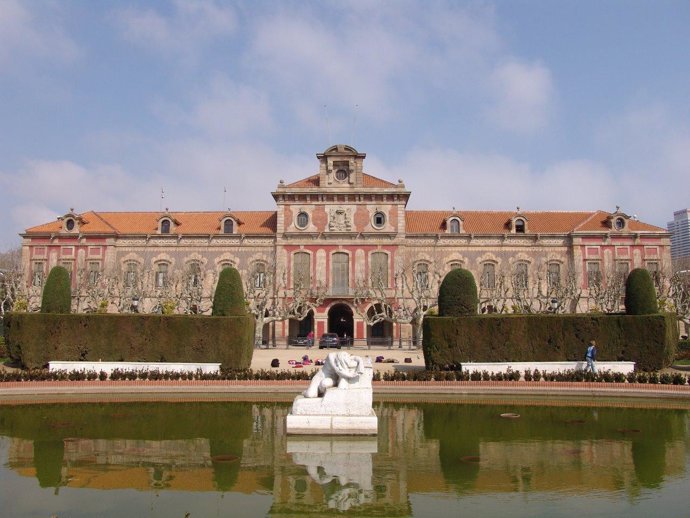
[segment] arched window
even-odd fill
[[[495,264],[487,262],[483,264],[482,274],[480,282],[480,287],[484,289],[495,289]]]
[[[454,218],[450,220],[449,229],[450,233],[460,233],[460,223],[458,219]]]
[[[384,252],[374,252],[371,256],[371,278],[373,286],[380,286],[386,288],[388,287],[389,279],[388,255]]]
[[[332,290],[334,294],[347,294],[349,289],[349,258],[348,254],[341,252],[337,252],[332,255]]]
[[[234,231],[234,222],[232,219],[228,218],[223,221],[223,233],[226,234],[232,234]]]
[[[296,252],[293,257],[293,284],[295,288],[308,288],[311,286],[310,269],[310,254],[306,252]]]
[[[166,219],[165,219],[161,221],[160,232],[162,234],[169,234],[171,229],[171,224],[170,220]]]

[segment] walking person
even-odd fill
[[[585,373],[588,369],[595,375],[597,374],[596,369],[596,356],[597,352],[596,343],[593,339],[589,344],[586,353],[585,358],[587,363],[587,367],[585,369]]]
[[[313,346],[314,342],[314,335],[313,331],[309,331],[309,332],[307,335],[307,348],[311,348]]]

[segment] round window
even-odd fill
[[[309,217],[307,213],[305,212],[299,212],[296,219],[296,226],[301,229],[302,229],[306,228],[309,222]]]
[[[385,215],[383,212],[378,211],[374,214],[373,219],[373,226],[377,228],[382,228],[385,224],[386,220]]]
[[[347,179],[348,175],[348,174],[347,170],[343,169],[338,169],[335,174],[335,178],[339,181],[343,181]]]
[[[75,223],[74,219],[67,219],[65,223],[65,227],[67,231],[72,231],[75,227]]]
[[[625,222],[623,218],[616,218],[615,223],[615,228],[618,230],[623,230],[625,226]]]

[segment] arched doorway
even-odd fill
[[[328,314],[328,331],[332,333],[337,333],[339,337],[343,338],[346,337],[352,339],[354,332],[353,310],[346,304],[342,303],[338,303],[331,307]]]
[[[392,344],[393,332],[393,323],[389,321],[383,320],[375,324],[367,326],[367,339],[369,345],[384,345],[389,346]],[[377,314],[382,312],[380,304],[369,308],[367,315],[368,319],[371,319]]]
[[[314,331],[314,313],[312,309],[303,320],[293,319],[295,318],[289,320],[289,336],[291,340],[293,340],[299,337],[307,337],[310,331]]]

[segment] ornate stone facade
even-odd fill
[[[119,286],[109,287],[108,311],[161,311],[166,300],[174,300],[173,312],[208,311],[217,273],[228,264],[237,267],[247,282],[247,290],[269,291],[272,298],[291,298],[298,279],[313,291],[322,289],[322,303],[302,321],[271,318],[276,309],[266,308],[264,339],[272,343],[306,335],[311,329],[317,337],[328,331],[359,340],[403,341],[411,336],[410,318],[414,308],[407,303],[412,297],[403,293],[405,286],[435,289],[435,284],[450,268],[465,267],[475,275],[485,311],[582,311],[604,303],[596,297],[636,266],[662,273],[670,264],[670,243],[668,231],[639,221],[620,211],[542,212],[516,211],[407,211],[410,194],[401,179],[393,183],[364,173],[365,154],[345,145],[335,145],[318,154],[319,173],[293,183],[280,182],[272,195],[277,206],[273,211],[108,213],[94,211],[76,214],[73,209],[54,222],[27,229],[22,235],[23,265],[32,290],[39,293],[42,281],[50,267],[61,263],[72,271],[77,308],[94,310],[94,300],[105,297],[95,281],[120,276]],[[380,298],[389,297],[394,318],[370,326],[378,307],[375,298],[361,298],[365,285]]]

